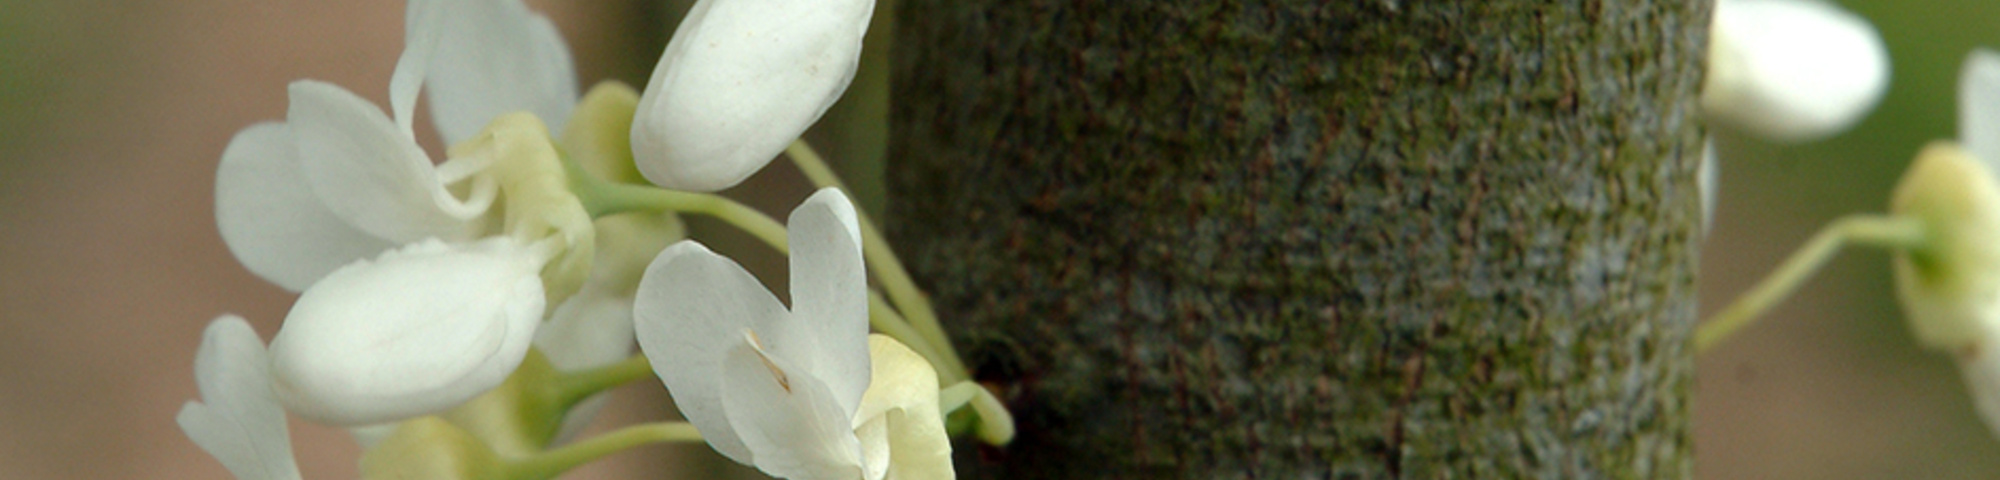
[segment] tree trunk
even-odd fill
[[[1695,178],[1701,132],[1694,111],[1711,1],[1399,0],[905,0],[899,13],[890,173],[891,230],[979,377],[999,387],[1020,420],[1020,438],[1002,450],[960,445],[963,474],[984,478],[1684,478],[1691,474],[1689,411],[1699,215]]]

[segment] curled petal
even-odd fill
[[[475,181],[476,192],[471,200],[462,200],[448,190],[436,167],[410,137],[398,133],[377,107],[337,86],[316,81],[301,81],[291,84],[291,106],[287,119],[297,142],[301,167],[315,195],[334,213],[362,231],[393,242],[406,243],[432,237],[454,240],[472,239],[481,228],[495,184]]]
[[[721,392],[722,362],[728,348],[737,343],[743,329],[777,324],[788,312],[757,279],[732,260],[723,257],[692,241],[683,241],[664,249],[648,268],[640,283],[633,309],[637,342],[672,396],[679,411],[698,429],[704,439],[717,451],[741,464],[755,464],[751,449],[746,447],[725,413]]]
[[[733,186],[764,166],[811,125],[839,98],[856,72],[862,41],[873,7],[873,0],[839,0],[816,2],[781,2],[701,0],[693,7],[669,43],[641,99],[630,136],[639,169],[649,181],[668,188],[696,191],[715,191]]]
[[[302,294],[271,345],[277,394],[289,410],[307,418],[338,425],[373,424],[439,412],[470,399],[501,383],[523,359],[545,308],[539,270],[547,258],[507,237],[498,237],[472,244],[448,245],[432,240],[387,253],[377,260],[357,262],[331,274]]]
[[[453,1],[445,15],[436,16],[437,24],[413,24],[411,28],[434,28],[437,32],[412,32],[409,36],[437,35],[436,49],[429,57],[429,66],[425,80],[431,109],[440,133],[447,144],[456,144],[470,138],[489,122],[502,114],[526,110],[545,122],[550,130],[561,131],[577,101],[577,88],[571,56],[559,33],[546,17],[532,12],[519,0]]]
[[[2000,55],[1990,50],[1979,49],[1970,54],[1964,65],[1959,85],[1959,140],[1969,152],[1995,170],[2000,172]]]
[[[791,362],[763,353],[752,340],[740,337],[730,348],[723,362],[721,398],[729,421],[749,449],[755,453],[755,467],[775,477],[797,480],[815,479],[848,480],[860,477],[862,473],[861,445],[852,428],[851,410],[843,410],[826,384]]]
[[[290,126],[266,122],[238,132],[222,155],[216,182],[217,225],[224,240],[233,255],[255,274],[290,291],[301,291],[340,266],[377,255],[395,245],[357,229],[338,216],[314,195],[304,174]]]
[[[207,328],[195,360],[196,377],[203,402],[187,402],[176,417],[177,422],[190,439],[221,462],[236,477],[243,480],[298,479],[300,475],[291,451],[285,414],[272,393],[265,348],[253,329],[240,317],[229,315],[215,319]]]
[[[815,193],[793,211],[788,220],[788,239],[791,260],[790,281],[793,306],[789,324],[769,331],[761,331],[772,351],[809,369],[832,389],[844,411],[854,411],[869,383],[867,282],[855,209],[839,189],[825,188]]]
[[[1848,128],[1877,103],[1889,82],[1889,60],[1880,36],[1866,20],[1822,2],[1790,0],[1725,0],[1718,3],[1713,24],[1709,70],[1701,100],[1705,112],[1713,118],[1736,124],[1773,140],[1804,141],[1824,137]]]
[[[903,480],[932,479],[947,480],[955,478],[951,457],[951,446],[939,403],[939,388],[935,368],[920,355],[890,337],[870,334],[866,340],[872,359],[873,380],[854,418],[855,428],[864,445],[885,445],[887,452],[867,452],[872,461],[879,456],[886,457],[886,478]],[[870,438],[879,434],[886,438]],[[884,478],[871,475],[871,479]]]

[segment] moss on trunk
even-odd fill
[[[896,55],[890,177],[892,233],[981,378],[1001,386],[1023,425],[1015,445],[960,456],[969,478],[1669,478],[1690,476],[1689,405],[1699,211],[1694,178],[1701,134],[1694,111],[1710,1],[1467,0],[1405,1],[1239,0],[902,0]]]

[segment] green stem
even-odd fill
[[[632,211],[666,211],[706,215],[729,223],[753,235],[781,252],[786,252],[786,231],[783,225],[762,212],[720,195],[676,191],[647,186],[609,182],[596,178],[571,161],[565,164],[571,187],[592,218]]]
[[[1926,241],[1924,226],[1918,219],[1888,215],[1854,215],[1838,219],[1818,233],[1762,281],[1698,327],[1695,337],[1695,350],[1697,354],[1707,351],[1740,329],[1750,324],[1761,314],[1796,290],[1803,282],[1848,242],[1893,249],[1920,249]]]
[[[936,362],[940,368],[952,371],[958,379],[969,377],[969,372],[944,332],[928,299],[918,288],[884,237],[865,211],[857,211],[866,259],[882,287],[897,308],[927,341],[938,348],[944,361]],[[844,191],[849,191],[818,154],[802,139],[792,143],[786,150],[787,155],[808,179],[818,186],[839,188]]]
[[[789,254],[785,227],[770,217],[752,208],[718,195],[681,192],[647,186],[615,183],[597,179],[574,163],[564,161],[571,188],[593,218],[630,211],[668,211],[707,214],[745,230],[782,254]],[[879,296],[871,289],[870,323],[875,328],[907,344],[940,369],[940,378],[948,382],[970,378],[966,369],[939,331],[934,335],[925,335],[920,327],[915,328],[886,303],[877,301]],[[880,236],[862,216],[865,258],[878,273],[884,268],[877,259],[887,256],[890,267],[901,273],[901,265],[880,241]],[[910,284],[906,274],[900,277],[906,286]],[[928,317],[934,330],[936,322],[933,315]],[[920,305],[926,313],[930,308],[927,302]]]
[[[557,404],[566,409],[596,393],[651,376],[654,372],[647,358],[642,355],[634,355],[626,360],[613,364],[572,373],[561,374],[552,386]]]
[[[658,422],[627,427],[596,437],[559,448],[530,456],[521,460],[507,462],[508,479],[517,480],[546,479],[553,478],[588,462],[641,445],[666,442],[700,442],[702,438],[694,426],[684,422]]]

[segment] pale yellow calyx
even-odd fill
[[[541,272],[549,305],[558,305],[578,290],[589,274],[595,246],[595,232],[590,217],[578,198],[570,191],[560,157],[543,123],[531,114],[519,112],[499,116],[480,133],[450,150],[452,158],[481,158],[491,163],[487,171],[498,180],[504,208],[502,232],[528,243],[551,242],[554,254]]]
[[[1928,347],[1961,353],[1975,347],[2000,325],[2000,182],[1983,162],[1951,142],[1935,142],[1921,152],[1892,194],[1891,211],[1898,216],[1917,219],[1924,225],[1926,237],[1923,247],[1899,251],[1893,261],[1898,296],[1917,339]]]

